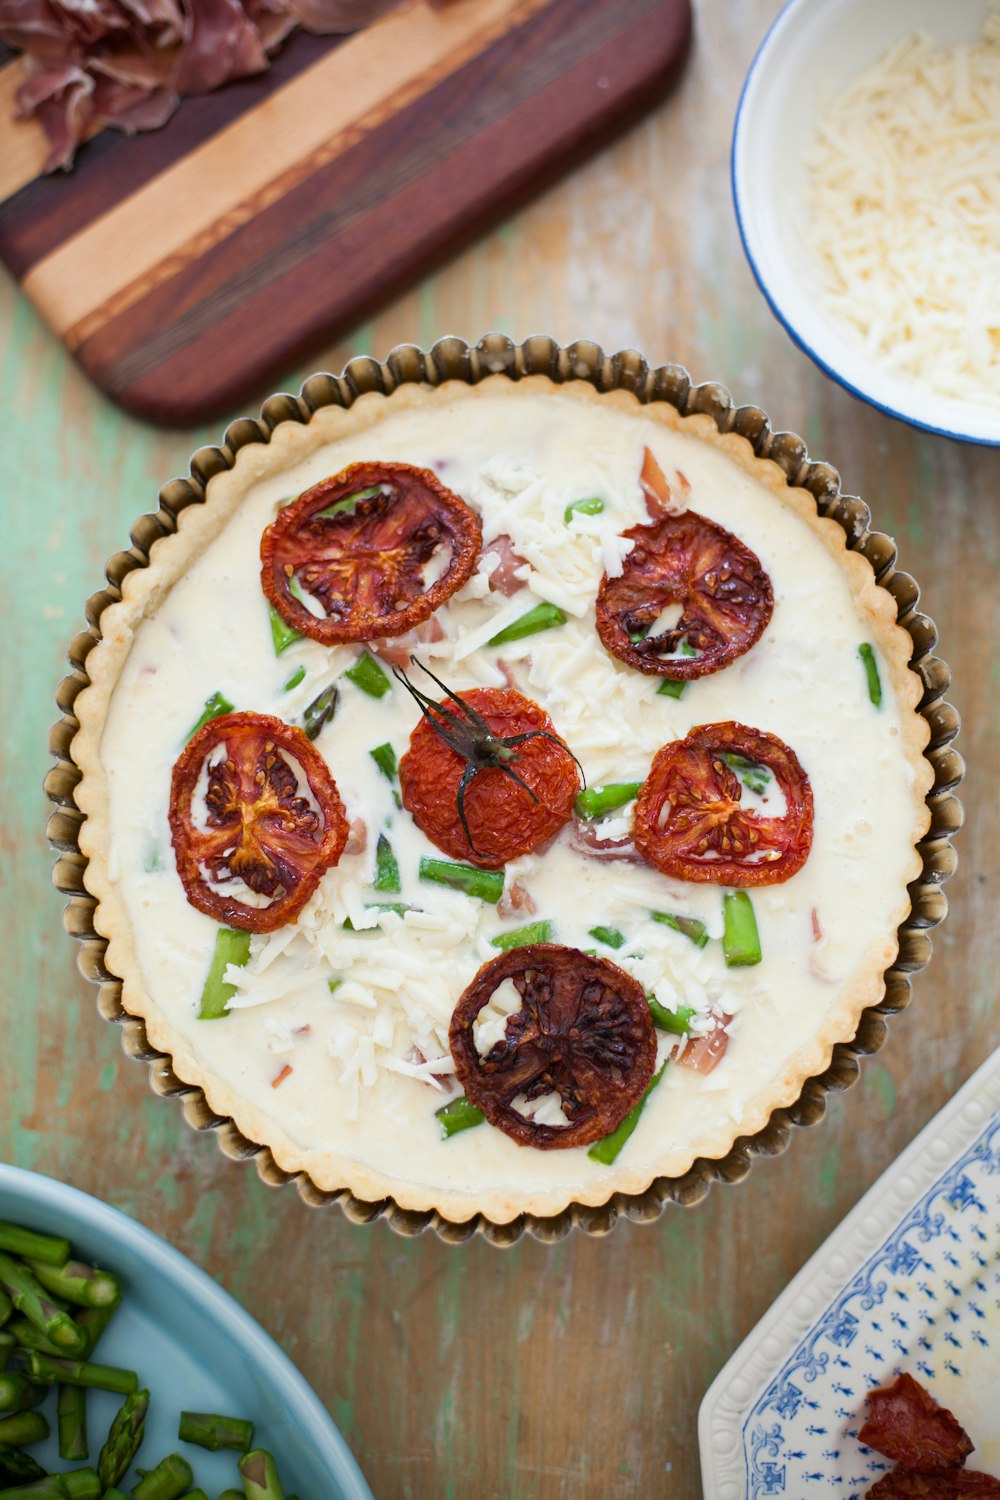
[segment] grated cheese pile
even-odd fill
[[[866,351],[889,369],[912,376],[939,395],[1000,407],[1000,7],[992,8],[986,20],[982,42],[940,50],[926,31],[906,39],[888,52],[829,107],[804,158],[808,173],[809,240],[818,257],[826,305],[861,336]]]

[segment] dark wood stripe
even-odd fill
[[[557,0],[418,101],[86,340],[76,354],[95,378],[133,411],[167,422],[197,421],[231,398],[235,384],[249,385],[311,343],[357,321],[364,311],[559,171],[664,92],[684,59],[691,31],[687,0]]]
[[[4,66],[11,61],[18,55],[15,51],[0,40],[0,67]],[[0,129],[2,129],[2,122],[0,122]]]
[[[166,129],[129,137],[112,128],[103,131],[80,149],[72,172],[40,177],[0,205],[0,254],[17,277],[23,277],[32,266],[106,212],[245,113],[251,111],[276,90],[293,79],[346,39],[338,36],[317,37],[297,29],[285,42],[266,73],[235,81],[207,95],[185,98]]]

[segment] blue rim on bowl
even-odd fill
[[[0,1163],[0,1218],[15,1219],[30,1228],[69,1237],[76,1251],[121,1274],[127,1293],[106,1337],[110,1359],[138,1365],[140,1377],[151,1371],[151,1402],[146,1451],[175,1449],[178,1410],[216,1393],[236,1400],[241,1385],[255,1405],[239,1413],[258,1422],[258,1441],[273,1447],[288,1489],[317,1500],[374,1500],[355,1460],[320,1399],[285,1354],[243,1308],[207,1274],[148,1229],[107,1204],[55,1179]],[[209,1471],[208,1484],[227,1461],[235,1477],[235,1457],[185,1450],[200,1470]],[[174,1344],[174,1350],[175,1368],[164,1361]]]
[[[943,44],[973,37],[976,17],[984,18],[989,0],[960,0],[944,14],[933,0],[911,0],[904,8],[887,0],[880,15],[871,0],[788,0],[762,41],[745,78],[735,117],[730,160],[731,185],[738,229],[749,266],[771,310],[792,340],[824,373],[857,398],[899,421],[944,437],[985,446],[1000,446],[1000,412],[924,392],[915,382],[866,363],[866,355],[843,338],[832,319],[826,319],[795,275],[794,259],[770,246],[764,227],[768,215],[776,226],[778,192],[783,210],[781,241],[788,243],[787,212],[796,198],[794,179],[780,178],[771,161],[770,148],[779,137],[797,152],[803,132],[788,127],[797,116],[801,126],[803,102],[791,98],[796,87],[812,101],[818,96],[817,79],[834,86],[853,42],[846,24],[835,34],[834,24],[863,9],[865,21],[854,29],[859,41],[854,73],[874,62],[892,42],[928,26]],[[804,317],[810,328],[807,334],[801,326]]]

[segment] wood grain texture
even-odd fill
[[[45,740],[66,643],[82,622],[82,603],[165,477],[183,471],[192,448],[219,438],[223,425],[164,435],[123,416],[92,388],[8,281],[0,284],[0,485],[5,501],[3,702],[0,938],[6,958],[0,1067],[0,1155],[93,1191],[161,1232],[222,1281],[289,1351],[340,1422],[380,1500],[430,1500],[474,1494],[480,1500],[686,1500],[699,1494],[695,1417],[702,1393],[724,1361],[835,1223],[998,1042],[995,917],[1000,885],[1000,707],[1000,454],[914,432],[859,404],[820,375],[774,323],[742,258],[728,191],[728,143],[740,80],[780,0],[702,1],[690,70],[674,95],[631,134],[315,361],[335,370],[351,355],[495,327],[520,338],[541,328],[566,342],[581,336],[685,363],[697,379],[717,378],[806,438],[814,455],[839,465],[846,490],[866,496],[878,526],[895,534],[955,671],[954,701],[963,713],[967,819],[949,916],[910,1008],[890,1024],[889,1041],[817,1129],[798,1134],[785,1156],[756,1164],[746,1182],[645,1226],[623,1223],[603,1242],[576,1236],[551,1249],[527,1241],[504,1253],[478,1242],[450,1250],[432,1238],[405,1242],[381,1226],[356,1230],[332,1212],[307,1211],[291,1190],[271,1191],[184,1127],[177,1109],[149,1094],[142,1070],[119,1055],[115,1032],[95,1019],[92,991],[75,973],[43,836]],[[296,387],[306,369],[286,371],[284,387]]]

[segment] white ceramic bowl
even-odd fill
[[[772,309],[791,337],[825,372],[858,397],[915,426],[970,442],[1000,446],[1000,408],[935,395],[904,375],[883,369],[861,351],[853,335],[825,310],[819,291],[819,274],[802,234],[805,173],[801,152],[824,105],[899,40],[926,28],[942,47],[979,40],[990,0],[953,0],[945,7],[937,0],[790,0],[765,38],[747,76],[736,117],[732,153],[733,194],[741,236],[753,272]]]

